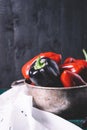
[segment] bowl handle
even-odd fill
[[[12,83],[11,86],[11,87],[15,87],[15,86],[24,84],[25,80],[26,79],[20,79],[22,80],[17,80]]]

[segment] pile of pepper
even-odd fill
[[[23,65],[22,70],[22,74],[26,81],[32,84],[47,87],[71,87],[83,85],[87,84],[87,54],[85,50],[83,48],[83,52],[85,56],[85,59],[76,59],[72,57],[69,57],[65,59],[63,63],[62,62],[62,56],[63,55],[52,52],[47,52],[41,53],[33,58]]]

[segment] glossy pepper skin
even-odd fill
[[[87,83],[87,61],[85,60],[75,60],[74,62],[70,63],[65,63],[60,66],[60,68],[62,71],[65,70],[69,70],[69,71],[79,74]]]
[[[52,52],[45,52],[41,53],[33,58],[23,65],[22,70],[21,69],[23,77],[26,79],[30,79],[29,75],[29,71],[32,64],[33,63],[37,60],[38,56],[42,57],[46,57],[52,59],[53,60],[58,64],[60,64],[62,59],[62,58],[61,54],[59,54]]]
[[[75,61],[76,59],[72,57],[69,57],[65,59],[64,62],[65,63],[71,63]]]
[[[36,85],[47,87],[49,87],[54,86],[54,87],[58,86],[59,80],[58,75],[59,77],[60,72],[59,74],[59,68],[56,62],[52,60],[49,58],[44,57],[42,58],[37,59],[37,61],[36,61],[32,64],[30,69],[29,72],[30,80]]]
[[[76,86],[85,85],[86,83],[82,78],[81,76],[75,73],[68,70],[67,70],[63,71],[63,72],[60,77],[60,79],[64,87],[72,87]]]

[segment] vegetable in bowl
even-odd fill
[[[73,87],[77,86],[84,85],[87,83],[87,54],[85,50],[83,48],[83,52],[84,54],[86,59],[76,59],[72,57],[67,57],[62,64],[62,56],[63,55],[52,52],[44,52],[39,54],[30,60],[26,63],[24,65],[22,68],[22,73],[27,82],[29,81],[29,83],[33,84],[37,86],[38,85],[45,87],[53,87],[51,86],[58,87]]]

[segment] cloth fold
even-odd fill
[[[33,107],[32,104],[32,96],[27,95],[28,89],[25,85],[21,85],[10,89],[1,95],[0,96],[0,130],[38,130],[36,129],[41,130],[82,130],[81,128],[70,122],[60,117],[48,112],[44,111],[38,109]]]

